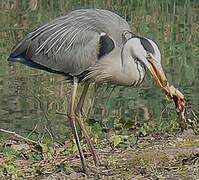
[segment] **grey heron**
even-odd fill
[[[161,54],[158,45],[151,39],[134,35],[131,32],[129,25],[126,20],[111,11],[100,9],[80,9],[72,11],[65,15],[57,18],[45,24],[28,34],[12,51],[8,60],[14,62],[19,62],[28,66],[50,72],[64,75],[72,82],[73,88],[72,88],[70,104],[68,110],[68,118],[70,122],[79,152],[84,171],[86,171],[86,161],[80,143],[76,127],[76,121],[81,128],[93,157],[96,166],[99,164],[99,160],[84,124],[82,117],[82,110],[83,106],[89,86],[92,82],[97,83],[108,83],[116,85],[131,86],[131,87],[138,86],[143,82],[147,68],[151,73],[160,86],[168,95],[172,97],[169,85],[161,65]],[[84,88],[77,104],[75,108],[75,101],[77,88],[79,83],[84,83]],[[181,96],[178,100],[183,99]]]

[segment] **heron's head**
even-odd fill
[[[131,55],[139,61],[140,61],[145,64],[145,65],[149,70],[153,76],[160,86],[162,88],[167,88],[168,84],[168,82],[162,67],[161,62],[161,56],[160,51],[156,43],[150,39],[145,38],[141,37],[134,37],[130,39],[129,39],[127,43],[130,45]]]

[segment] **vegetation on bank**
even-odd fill
[[[113,136],[110,141],[106,140],[98,141],[96,143],[96,148],[100,158],[101,166],[97,169],[93,165],[91,155],[85,146],[83,146],[87,161],[89,165],[89,175],[84,174],[81,170],[81,165],[76,146],[72,140],[65,141],[62,145],[58,143],[34,143],[26,139],[18,138],[11,136],[5,141],[1,141],[0,148],[0,178],[7,179],[27,179],[32,178],[47,179],[51,178],[52,179],[94,179],[103,178],[101,179],[111,178],[115,179],[119,178],[129,179],[136,178],[141,179],[148,178],[157,179],[162,178],[197,179],[199,176],[199,137],[190,129],[182,133],[177,134],[179,135],[166,135],[160,134],[149,135],[145,137],[141,137],[133,144],[127,144],[123,142],[119,142],[114,139],[119,137]]]

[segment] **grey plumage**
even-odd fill
[[[24,39],[14,50],[11,56],[15,57],[25,51],[26,57],[24,57],[32,60],[32,61],[56,71],[59,71],[71,75],[78,75],[82,73],[86,70],[92,65],[96,63],[99,51],[99,44],[101,33],[106,33],[114,41],[115,45],[119,47],[122,46],[122,39],[121,35],[124,30],[130,30],[127,22],[119,16],[112,12],[105,10],[84,9],[80,10],[73,11],[64,16],[58,18],[44,25],[32,32],[27,35]]]

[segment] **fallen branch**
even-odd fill
[[[3,129],[0,129],[1,132],[5,132],[6,133],[11,134],[16,137],[30,143],[35,144],[39,144],[39,143],[35,141],[22,136],[12,131],[7,130]]]

